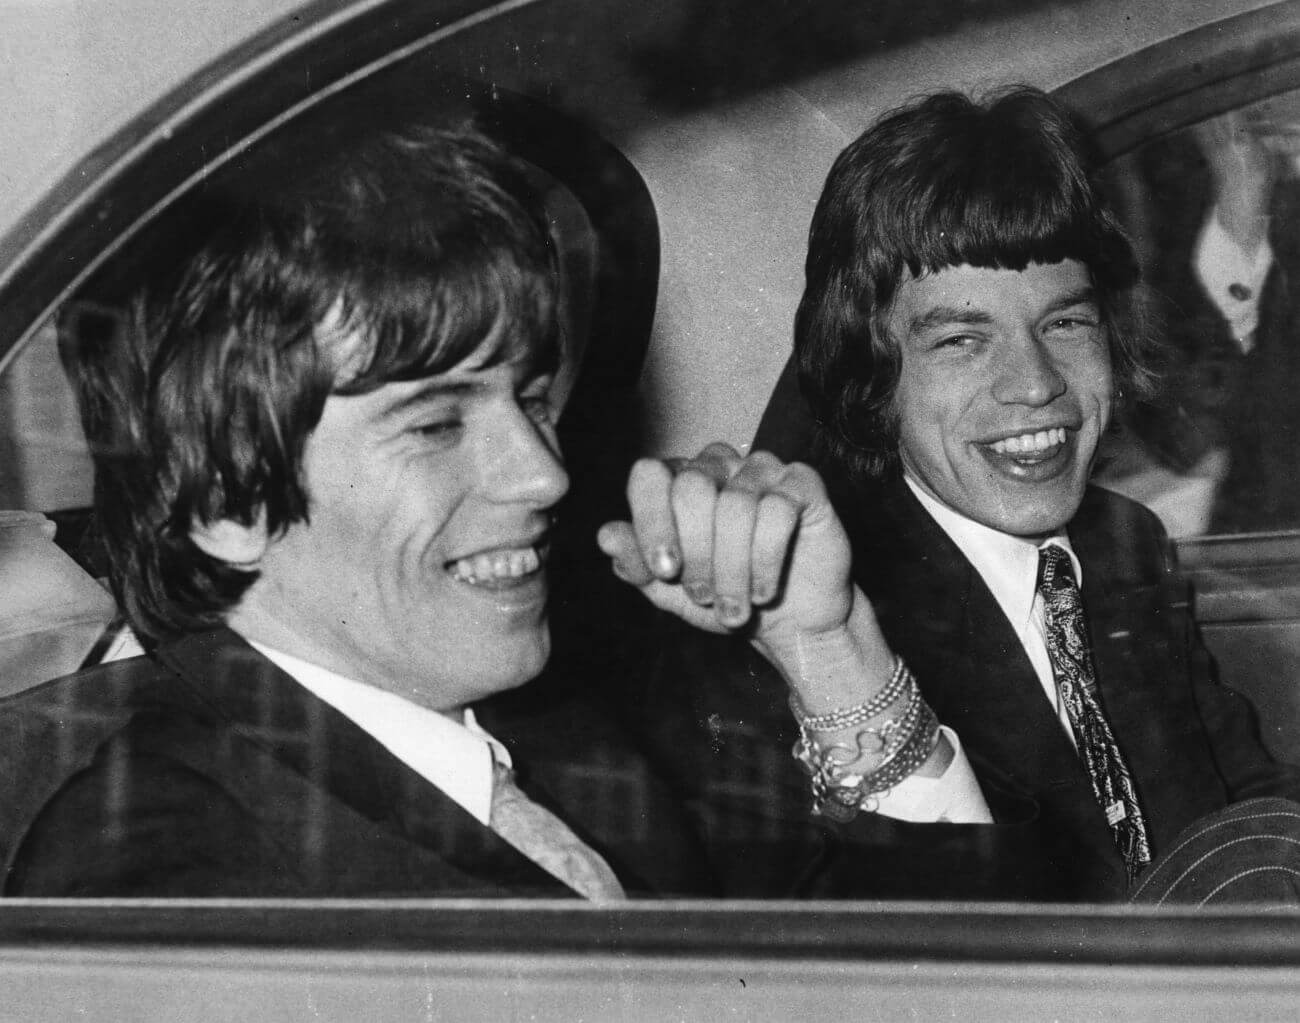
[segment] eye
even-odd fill
[[[429,423],[420,424],[414,428],[416,432],[426,435],[439,435],[450,432],[463,426],[459,419],[448,419]]]
[[[976,336],[971,334],[958,334],[941,337],[931,345],[935,350],[959,350],[968,349],[977,344],[980,339]]]
[[[442,416],[435,419],[419,423],[412,427],[410,432],[424,439],[443,444],[450,444],[459,439],[464,427],[463,422],[459,416]]]
[[[1059,316],[1051,321],[1048,325],[1047,330],[1052,333],[1073,335],[1091,334],[1099,329],[1099,319],[1097,315],[1086,312],[1074,312]]]
[[[521,398],[519,403],[525,414],[539,426],[555,426],[555,408],[551,404],[551,399],[544,395],[533,398]]]
[[[551,399],[552,379],[548,376],[531,381],[518,397],[520,407],[531,420],[540,426],[553,427],[558,417],[557,409]]]

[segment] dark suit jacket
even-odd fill
[[[0,705],[5,783],[0,815],[7,866],[5,894],[46,896],[574,896],[573,892],[509,846],[346,718],[318,699],[226,629],[165,643],[153,657],[113,663],[30,690]],[[557,720],[518,723],[484,710],[485,725],[505,736],[531,728],[535,752],[562,743],[564,766],[582,768],[585,755],[596,757],[607,783],[574,787],[550,793],[520,764],[521,785],[606,856],[631,894],[691,894],[709,890],[712,881],[699,869],[703,858],[676,806],[660,798],[644,765],[611,738],[606,722],[568,705],[553,708]],[[620,819],[618,808],[630,801],[616,786],[621,778],[641,793],[636,820]]]
[[[909,825],[866,813],[842,828],[821,824],[823,855],[811,892],[839,896],[1108,900],[1125,897],[1124,869],[1080,761],[1053,712],[1013,629],[973,567],[898,479],[889,485],[852,490],[836,495],[855,547],[855,578],[871,599],[889,644],[908,661],[939,720],[957,731],[996,818],[994,826]],[[1101,699],[1135,779],[1157,856],[1189,822],[1228,803],[1263,794],[1300,798],[1300,772],[1272,761],[1259,740],[1250,705],[1217,682],[1208,656],[1195,637],[1183,587],[1169,561],[1167,543],[1154,516],[1129,500],[1091,488],[1068,532],[1081,562]],[[712,762],[692,771],[697,778],[735,774],[734,761],[747,761],[781,781],[767,785],[771,796],[758,810],[770,829],[791,836],[808,809],[808,785],[788,754],[795,735],[782,681],[737,642],[682,638],[682,653],[666,650],[656,689],[660,702],[670,690],[691,724],[714,733]],[[763,894],[780,872],[736,869],[735,864],[758,860],[763,843],[752,839],[719,868],[745,894]],[[733,800],[725,786],[700,784],[693,796],[705,806]]]
[[[877,607],[886,635],[913,668],[937,716],[957,732],[972,759],[1036,801],[1066,893],[1100,898],[1123,894],[1123,869],[1080,760],[1051,712],[1023,649],[981,578],[900,481],[881,492],[878,517],[863,514],[855,519],[854,539],[859,555],[858,577]],[[1257,796],[1300,797],[1300,771],[1273,761],[1260,741],[1250,705],[1219,683],[1209,658],[1194,632],[1185,589],[1171,562],[1168,543],[1155,517],[1136,503],[1092,487],[1067,531],[1085,572],[1083,585],[1101,701],[1133,775],[1156,857],[1168,850],[1175,836],[1192,821],[1231,802]]]

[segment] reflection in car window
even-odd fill
[[[47,324],[24,350],[0,374],[0,509],[19,509],[45,512],[87,507],[91,498],[91,466],[72,391],[60,364],[56,343],[56,332],[52,322]]]
[[[1300,349],[1293,336],[1300,321],[1295,223],[1300,213],[1300,95],[1286,94],[1224,113],[1150,142],[1114,163],[1109,175],[1144,265],[1146,327],[1162,342],[1159,364],[1165,387],[1160,399],[1132,408],[1123,433],[1113,441],[1102,481],[1152,506],[1174,537],[1300,528],[1300,489],[1293,476],[1300,407],[1294,399],[1300,376]]]

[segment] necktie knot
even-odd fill
[[[1055,544],[1049,544],[1039,549],[1039,564],[1038,587],[1046,593],[1079,589],[1074,574],[1073,565],[1069,556],[1062,548]]]

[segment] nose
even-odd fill
[[[558,502],[568,491],[570,480],[564,467],[553,428],[535,421],[518,407],[505,413],[505,421],[487,437],[486,463],[488,467],[487,482],[492,498],[503,503],[525,503],[541,508],[549,508]]]
[[[1054,361],[1050,348],[1032,334],[1026,333],[1003,348],[1004,355],[999,364],[994,385],[994,398],[1005,404],[1017,404],[1036,407],[1046,405],[1066,391],[1066,380]]]

